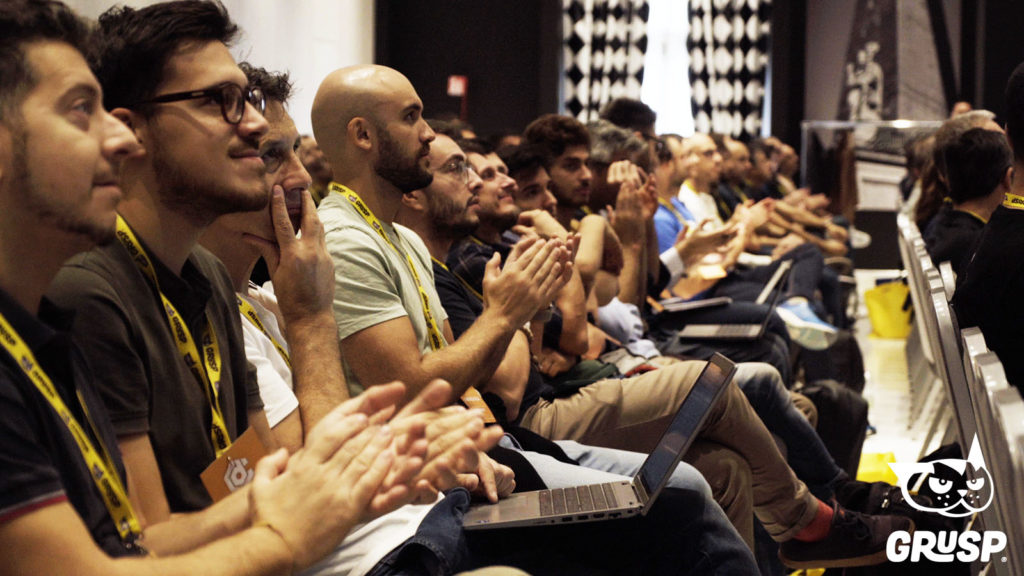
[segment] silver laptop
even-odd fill
[[[761,338],[764,334],[771,316],[771,311],[775,308],[782,293],[781,284],[792,264],[790,260],[786,260],[780,264],[759,295],[755,303],[764,304],[772,296],[769,312],[760,323],[714,324],[688,324],[678,332],[678,337],[682,339],[717,340],[755,340]]]
[[[720,306],[729,304],[733,302],[731,297],[719,297],[691,300],[687,300],[678,297],[674,297],[662,300],[659,303],[665,311],[674,312],[682,312]]]
[[[600,484],[516,493],[498,503],[473,506],[462,520],[465,530],[471,530],[595,521],[627,517],[648,512],[705,421],[712,405],[718,400],[733,376],[736,368],[734,363],[717,352],[708,362],[657,445],[631,481],[624,480]]]

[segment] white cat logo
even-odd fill
[[[962,518],[984,510],[991,504],[995,492],[976,435],[972,442],[967,459],[942,459],[924,463],[890,463],[890,467],[896,475],[905,501],[918,511],[935,513],[952,518]],[[930,531],[917,529],[912,531],[893,531],[887,540],[886,552],[889,562],[918,562],[925,559],[935,562],[989,562],[992,556],[1006,549],[1007,538],[1004,532],[992,530],[982,532],[967,530],[960,532],[953,530]],[[918,485],[912,494],[912,481]]]
[[[896,475],[905,500],[911,507],[924,512],[934,512],[947,517],[960,518],[985,510],[992,502],[994,491],[991,476],[987,470],[984,458],[975,434],[967,459],[941,459],[924,463],[889,463],[890,467]],[[910,483],[912,478],[921,474],[928,474],[927,479],[920,487],[916,494],[911,493]]]

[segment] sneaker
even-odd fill
[[[849,241],[852,248],[858,250],[862,250],[870,246],[872,239],[870,234],[852,227],[849,230]]]
[[[810,307],[806,300],[793,298],[778,305],[776,311],[785,324],[791,339],[809,350],[823,350],[828,348],[838,340],[838,332],[836,328],[817,317]]]
[[[783,564],[794,569],[859,567],[879,564],[887,561],[886,548],[888,537],[895,531],[905,531],[912,534],[914,530],[913,520],[895,515],[872,516],[845,509],[832,499],[833,514],[830,532],[822,541],[804,542],[793,539],[780,544],[779,557]]]

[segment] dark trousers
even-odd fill
[[[784,323],[766,306],[747,301],[735,301],[727,305],[682,312],[663,312],[648,318],[650,336],[662,354],[704,360],[709,359],[714,352],[720,352],[736,362],[764,362],[770,364],[778,370],[787,386],[792,386],[789,348],[790,339]],[[688,324],[760,324],[770,314],[765,334],[761,339],[750,341],[709,340],[705,341],[678,339],[677,332]]]

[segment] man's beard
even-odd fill
[[[21,192],[28,208],[37,218],[39,222],[50,224],[61,231],[86,237],[92,244],[103,245],[110,243],[115,237],[115,229],[113,222],[106,226],[82,218],[77,212],[66,207],[55,206],[47,197],[41,186],[32,181],[29,172],[26,152],[28,148],[28,134],[22,129],[16,126],[12,131],[12,164],[11,189]]]
[[[419,164],[419,156],[415,156],[408,161],[404,158],[397,144],[390,136],[385,126],[381,125],[377,130],[380,135],[379,142],[379,156],[374,168],[375,172],[381,177],[392,184],[404,194],[425,188],[433,182],[433,175],[430,171]]]
[[[480,213],[480,222],[486,222],[489,227],[501,232],[505,232],[517,224],[520,210],[508,212],[500,212],[491,214]]]
[[[432,225],[439,234],[451,240],[459,240],[466,237],[475,232],[479,225],[479,220],[470,217],[465,206],[459,206],[447,198],[440,195],[427,192],[428,205]]]
[[[148,145],[158,189],[157,196],[163,206],[193,222],[203,225],[207,225],[221,215],[239,212],[248,212],[266,208],[270,194],[262,177],[260,181],[265,193],[260,195],[230,192],[211,188],[210,183],[204,182],[171,161],[159,139],[151,139]]]

